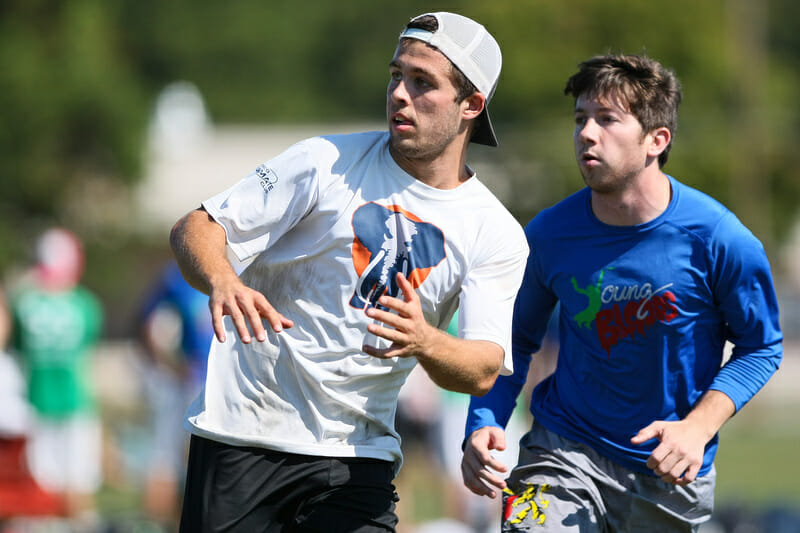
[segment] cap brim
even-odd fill
[[[495,147],[499,145],[489,116],[488,107],[484,107],[484,109],[480,115],[476,119],[476,124],[471,137],[470,142]]]

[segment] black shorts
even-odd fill
[[[276,532],[289,533],[351,533],[394,532],[398,519],[394,511],[397,497],[393,483],[393,464],[387,461],[359,458],[334,458],[291,454],[254,447],[236,447],[192,435],[189,454],[186,484],[180,528],[180,533],[271,533]]]

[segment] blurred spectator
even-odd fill
[[[28,397],[33,409],[27,455],[33,477],[45,489],[64,498],[66,514],[77,522],[96,522],[94,496],[102,481],[101,463],[102,447],[101,426],[92,389],[90,366],[92,353],[101,333],[102,310],[96,297],[78,283],[83,273],[84,257],[81,242],[74,234],[64,228],[52,228],[43,233],[36,243],[36,263],[27,276],[14,288],[10,299],[14,327],[13,331],[14,347],[20,358],[27,381]]]
[[[1,407],[0,412],[0,524],[10,518],[22,516],[47,515],[56,515],[62,511],[62,503],[59,499],[43,490],[31,476],[25,455],[31,418],[30,408],[27,398],[27,390],[24,377],[15,358],[5,350],[11,334],[11,317],[4,295],[0,292],[0,403]]]
[[[140,338],[148,358],[146,366],[144,383],[149,405],[152,442],[150,448],[143,506],[148,516],[164,524],[177,524],[179,504],[185,472],[189,435],[182,427],[185,410],[204,383],[209,349],[213,332],[207,296],[193,288],[186,282],[173,260],[163,269],[147,295],[139,317]]]

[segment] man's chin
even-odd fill
[[[419,156],[419,150],[418,148],[412,139],[398,137],[398,136],[390,134],[390,148],[393,154],[404,158],[413,159]]]

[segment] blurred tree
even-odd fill
[[[19,1],[4,2],[0,8],[0,160],[0,236],[4,244],[0,249],[0,269],[17,259],[25,243],[45,225],[58,218],[65,198],[79,196],[86,183],[93,180],[132,181],[139,173],[142,133],[145,126],[147,105],[137,73],[129,68],[131,61],[119,47],[116,4],[100,0],[62,1]],[[99,198],[81,198],[87,207]]]

